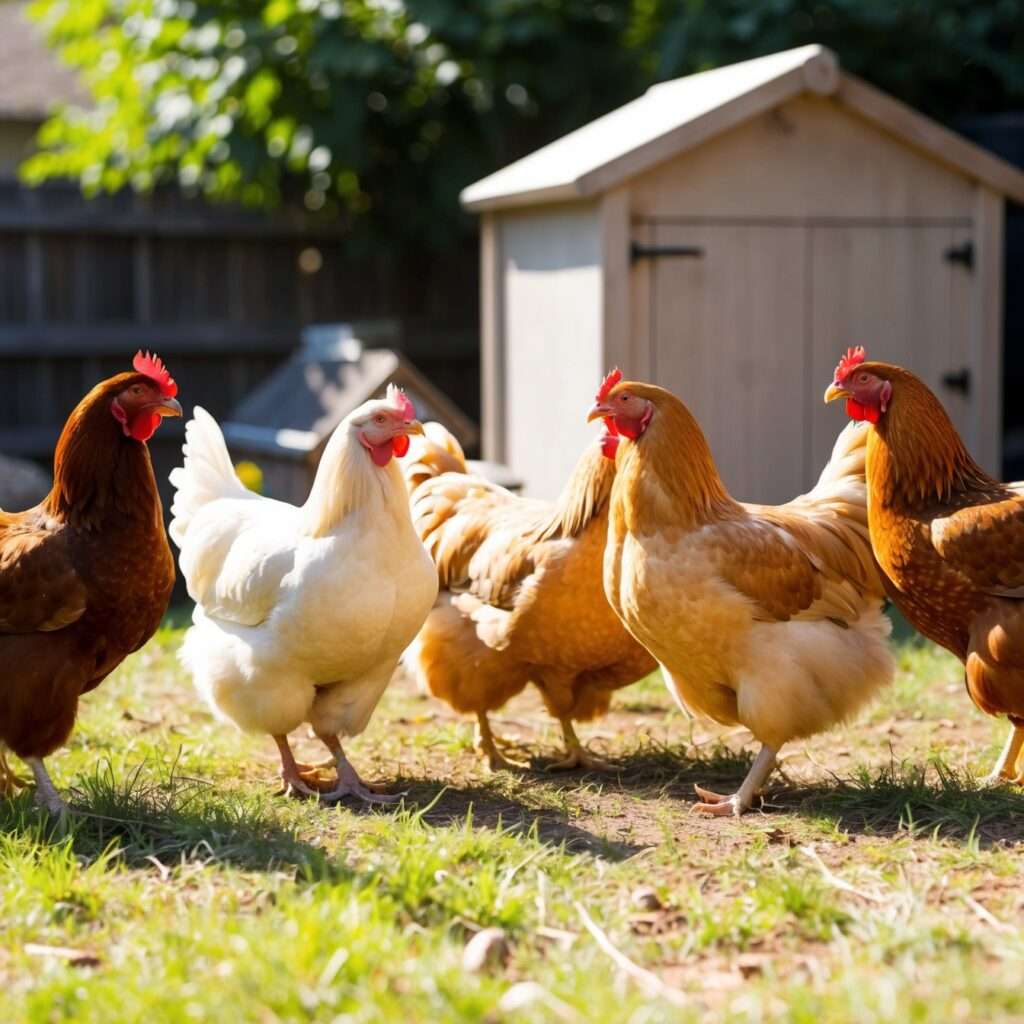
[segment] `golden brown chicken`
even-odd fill
[[[1024,742],[1024,483],[1003,484],[986,474],[970,456],[941,403],[923,382],[904,368],[866,360],[863,348],[849,350],[839,363],[825,401],[845,398],[848,416],[870,422],[866,461],[870,538],[891,599],[919,631],[957,656],[965,664],[967,690],[977,706],[990,715],[1006,714],[1013,728],[989,780],[1024,782],[1019,756]]]
[[[414,524],[438,568],[441,593],[407,658],[422,687],[460,711],[477,715],[477,744],[495,770],[512,764],[499,750],[487,716],[532,682],[538,687],[548,710],[561,724],[568,754],[552,768],[601,768],[603,763],[582,746],[572,723],[591,720],[607,711],[612,692],[637,680],[657,668],[651,656],[624,630],[605,599],[601,587],[602,560],[607,529],[608,500],[615,469],[595,445],[582,456],[557,503],[522,498],[479,477],[467,474],[463,455],[455,439],[437,424],[426,424],[426,439],[416,439],[405,470],[410,489]]]
[[[604,381],[589,419],[603,418],[610,438],[620,438],[603,579],[607,597],[627,628],[657,658],[679,703],[720,723],[745,725],[763,746],[738,793],[723,796],[698,787],[698,810],[713,814],[743,813],[772,770],[781,745],[823,730],[849,717],[893,676],[893,661],[886,642],[890,624],[882,613],[883,591],[867,537],[863,460],[865,431],[852,425],[842,432],[815,489],[785,505],[774,507],[738,503],[725,491],[701,428],[680,400],[655,385],[623,381],[616,370]]]

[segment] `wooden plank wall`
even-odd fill
[[[398,320],[408,358],[475,418],[478,414],[478,365],[477,242],[467,234],[450,258],[353,253],[340,233],[235,209],[204,206],[172,194],[144,197],[121,195],[85,201],[73,187],[56,186],[33,190],[2,180],[0,196],[0,451],[48,463],[59,430],[69,410],[96,381],[128,367],[130,355],[141,345],[159,352],[177,379],[185,407],[200,404],[222,418],[298,345],[304,323],[389,317]],[[152,448],[161,481],[179,456],[182,428],[177,422],[163,425]],[[315,273],[302,272],[299,255],[311,247],[319,251],[322,267]]]

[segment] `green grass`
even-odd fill
[[[972,710],[953,659],[912,640],[901,640],[898,682],[860,723],[793,746],[761,812],[735,822],[691,816],[693,782],[729,786],[741,780],[752,754],[748,736],[687,721],[654,678],[620,694],[611,715],[582,732],[618,769],[608,776],[550,775],[541,768],[557,752],[558,734],[533,698],[517,701],[495,723],[539,769],[521,774],[486,774],[471,749],[471,724],[397,682],[350,754],[365,776],[394,782],[408,794],[399,809],[325,808],[276,796],[276,763],[270,740],[243,736],[208,715],[173,658],[181,630],[168,628],[86,700],[72,744],[49,764],[77,811],[63,829],[40,817],[27,794],[0,806],[0,1020],[14,1022],[430,1022],[883,1021],[1010,1021],[1024,1017],[1024,943],[1016,927],[1024,900],[1018,879],[1024,800],[1011,789],[979,790],[975,780],[999,750],[1003,727]],[[506,953],[470,974],[461,960],[467,940],[488,926],[505,931]],[[620,970],[584,924],[581,907],[618,951],[658,979],[647,983]]]

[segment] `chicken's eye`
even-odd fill
[[[620,402],[624,403],[629,400],[629,396],[626,394],[622,394],[619,396]]]
[[[378,414],[375,418],[375,422],[379,425],[383,425],[386,421],[386,417],[382,414]]]
[[[869,376],[866,372],[859,375],[858,382],[861,384],[867,384],[869,380]]]
[[[143,389],[141,385],[137,384],[132,386],[131,392],[136,395],[140,395],[143,393]]]

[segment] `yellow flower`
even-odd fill
[[[260,467],[252,461],[244,460],[235,465],[235,471],[244,486],[255,493],[262,493],[263,485],[263,473]]]

